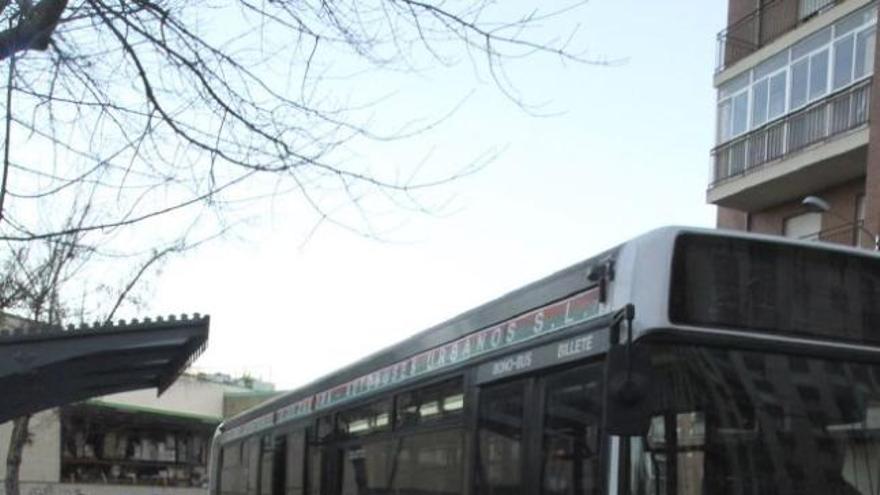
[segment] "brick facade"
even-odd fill
[[[728,25],[733,24],[755,10],[758,6],[760,0],[730,0],[728,7]]]
[[[827,238],[823,235],[822,240],[851,244],[857,242],[858,222],[857,206],[859,198],[864,197],[865,205],[864,228],[871,232],[880,232],[880,139],[869,139],[864,175],[859,178],[842,183],[829,174],[825,178],[825,186],[820,186],[806,194],[819,196],[830,204],[832,213],[822,214],[821,231],[827,234]],[[790,194],[776,204],[758,211],[743,211],[718,206],[716,224],[718,228],[744,230],[773,235],[782,235],[786,219],[809,211],[801,205],[802,197],[793,198]],[[872,82],[870,106],[869,136],[880,136],[880,77],[875,76]],[[728,0],[728,25],[732,24],[754,11],[762,0]],[[880,70],[880,45],[875,50],[874,71]],[[863,247],[869,247],[869,241],[864,239],[860,242]],[[792,176],[789,180],[798,180]]]
[[[822,217],[822,231],[833,231],[847,227],[856,220],[856,208],[858,197],[862,195],[864,190],[864,181],[860,179],[815,192],[815,195],[819,196],[830,204],[833,214],[825,213]],[[809,210],[802,206],[799,199],[786,202],[765,210],[749,214],[749,230],[754,232],[773,235],[782,235],[784,223],[787,218],[804,213]],[[830,240],[845,243],[850,243],[851,236],[843,234],[833,236]],[[731,227],[726,225],[722,228],[733,228],[737,230],[748,230],[744,228],[740,229],[735,225]],[[719,207],[719,227],[721,227],[721,210],[726,210]],[[732,211],[746,217],[745,213]],[[731,213],[725,213],[729,217],[733,217]]]
[[[872,138],[880,135],[880,112],[880,91],[880,77],[875,76],[872,82],[872,99],[870,105],[870,110],[872,117],[869,123],[869,132],[871,137],[868,147],[865,186],[866,208],[865,228],[872,232],[880,232],[880,142]],[[880,66],[880,51],[875,46],[875,58],[874,62],[875,72]]]

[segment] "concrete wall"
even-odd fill
[[[157,398],[156,389],[150,389],[140,390],[109,395],[98,398],[102,402],[129,405],[165,411],[211,417],[219,419],[223,417],[224,407],[224,392],[228,390],[240,390],[231,386],[201,380],[189,375],[183,375],[161,396]]]
[[[263,392],[233,393],[227,394],[224,398],[224,417],[228,418],[232,417],[275,397],[283,392]]]
[[[30,421],[31,443],[24,448],[23,455],[23,460],[20,470],[20,480],[32,482],[57,482],[60,478],[60,445],[61,427],[57,409],[34,414]],[[6,479],[6,464],[9,442],[12,429],[12,423],[8,422],[0,425],[0,479]],[[0,486],[0,493],[2,493],[2,486]]]

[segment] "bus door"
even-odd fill
[[[260,443],[258,495],[284,495],[285,491],[285,472],[287,452],[287,437],[282,435],[275,436],[270,434],[261,437]]]
[[[601,436],[603,387],[603,362],[574,367],[548,375],[540,380],[541,395],[539,421],[540,467],[539,493],[546,495],[597,495],[604,492],[605,481],[602,471]]]
[[[478,409],[474,483],[476,495],[542,494],[547,495],[599,495],[605,482],[601,469],[602,372],[603,363],[593,363],[497,383],[489,383],[480,388]]]
[[[533,394],[533,379],[521,379],[481,388],[479,395],[479,406],[477,424],[475,471],[475,494],[480,495],[509,495],[527,493],[525,486],[528,481],[526,466],[530,464],[526,462],[527,445],[526,422],[526,405]]]

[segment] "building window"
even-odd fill
[[[853,78],[854,45],[855,47],[854,35],[850,34],[836,41],[833,46],[834,59],[833,82],[833,89],[839,89],[851,83]]]
[[[810,67],[809,96],[810,102],[823,96],[827,93],[829,57],[829,51],[826,49],[814,54],[810,56]]]
[[[718,139],[722,142],[732,139],[748,130],[749,100],[749,74],[736,78],[719,88],[720,99],[718,106]]]
[[[876,30],[868,30],[860,32],[856,36],[855,76],[855,78],[861,78],[873,72]]]
[[[786,72],[782,71],[774,75],[769,78],[769,88],[768,119],[772,120],[784,114],[786,106]]]
[[[782,53],[758,65],[753,71],[752,78],[756,81],[752,86],[752,129],[783,114],[785,109],[786,80],[787,74],[788,57],[787,53]]]
[[[721,141],[725,141],[742,134],[746,132],[749,128],[748,124],[749,92],[745,90],[723,102],[719,106],[719,132]]]
[[[794,110],[807,103],[815,100],[825,95],[828,89],[829,45],[832,39],[832,31],[830,27],[812,35],[796,44],[791,48],[790,53],[793,69],[797,65],[797,72],[793,78],[793,86],[796,80],[798,92],[798,98],[791,101],[790,110]],[[795,94],[794,87],[791,94]]]
[[[789,107],[794,109],[804,105],[807,101],[809,65],[809,59],[805,58],[791,65],[791,98]]]
[[[755,83],[752,88],[752,128],[756,128],[768,121],[776,118],[782,115],[785,109],[786,89],[786,71],[780,71]]]
[[[785,237],[804,240],[819,240],[819,236],[821,229],[821,213],[815,212],[810,212],[790,217],[784,220],[783,225],[783,234]]]

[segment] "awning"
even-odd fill
[[[6,315],[0,321],[5,329],[0,331],[0,392],[4,396],[0,402],[0,422],[42,410],[99,396],[131,390],[156,387],[161,395],[204,349],[208,339],[209,317],[196,314],[192,319],[186,316],[131,321],[114,324],[62,328],[48,326]]]
[[[182,426],[192,427],[197,425],[212,432],[221,423],[223,418],[218,416],[211,416],[142,406],[138,405],[109,402],[98,399],[94,399],[65,406],[62,410],[68,415],[75,415],[89,417],[97,420],[106,425],[117,423],[132,427],[161,425],[171,429]]]

